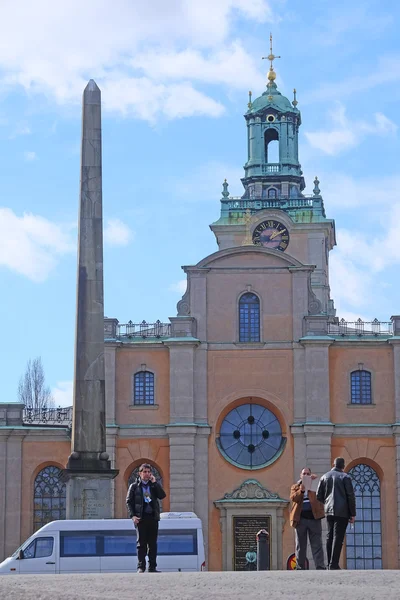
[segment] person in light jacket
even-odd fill
[[[322,530],[321,521],[324,516],[324,509],[323,504],[317,500],[316,493],[310,490],[306,491],[301,478],[303,475],[307,475],[314,479],[318,476],[311,473],[311,471],[308,467],[304,467],[301,472],[300,476],[300,480],[291,487],[290,498],[292,504],[290,516],[290,525],[295,528],[296,547],[295,550],[297,570],[304,570],[305,566],[307,546],[307,537],[309,539],[315,565],[317,570],[325,570],[324,557],[322,542]]]

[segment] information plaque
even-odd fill
[[[266,516],[249,516],[237,517],[233,516],[233,523],[234,552],[233,559],[233,570],[238,571],[257,570],[257,547],[256,534],[262,529],[266,529],[271,536],[270,525],[270,517]]]

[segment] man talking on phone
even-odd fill
[[[138,559],[137,568],[138,573],[144,573],[146,569],[146,555],[148,555],[149,564],[148,571],[157,573],[157,545],[158,529],[160,517],[160,507],[159,500],[166,498],[166,493],[157,481],[151,471],[151,466],[145,462],[139,468],[139,476],[136,481],[129,486],[126,502],[129,513],[135,526],[137,534],[137,555]]]

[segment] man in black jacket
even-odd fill
[[[165,498],[166,494],[162,487],[156,481],[149,464],[142,464],[139,468],[139,476],[136,482],[132,483],[129,488],[126,500],[126,504],[130,515],[136,528],[137,536],[137,555],[138,559],[137,570],[140,573],[144,573],[146,568],[146,554],[148,554],[149,564],[148,572],[157,572],[157,546],[158,528],[160,517],[160,509],[159,500]]]
[[[348,522],[354,523],[356,514],[356,505],[354,492],[351,478],[348,474],[344,472],[345,462],[343,458],[339,457],[334,459],[334,466],[330,471],[321,477],[317,492],[317,499],[324,504],[324,508],[327,520],[328,528],[327,541],[326,545],[328,566],[329,570],[336,570],[340,569],[339,564],[340,555]]]

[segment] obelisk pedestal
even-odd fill
[[[67,483],[67,502],[66,517],[71,519],[112,518],[112,479],[119,473],[111,465],[106,449],[105,412],[104,322],[103,275],[103,244],[101,128],[101,93],[95,82],[90,80],[84,91],[83,99],[80,198],[78,256],[74,394],[71,453],[62,477]]]

